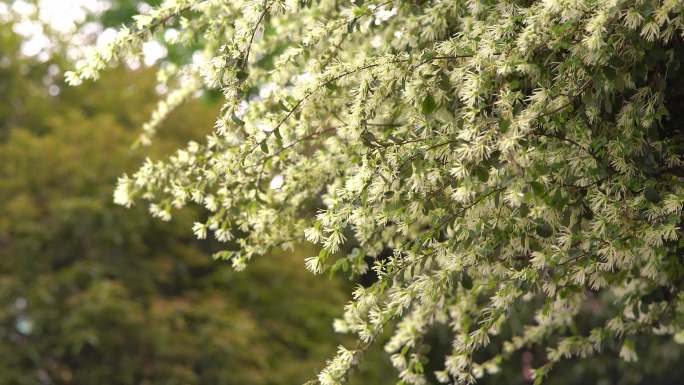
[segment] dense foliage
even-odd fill
[[[168,27],[177,31],[167,44],[201,46],[196,55],[162,67],[159,79],[173,90],[145,126],[140,142],[147,144],[168,112],[199,89],[220,90],[226,100],[211,134],[163,161],[147,161],[137,173],[120,179],[113,199],[128,208],[138,200],[148,201],[151,214],[163,220],[171,220],[172,211],[191,203],[205,208],[209,218],[192,226],[196,237],[235,243],[215,254],[241,271],[254,256],[306,239],[321,246],[320,254],[306,259],[307,268],[315,274],[344,271],[355,277],[374,271],[375,281],[357,288],[335,330],[357,334],[358,344],[340,349],[316,380],[323,385],[339,384],[381,333],[390,328],[392,336],[385,348],[404,383],[421,385],[433,374],[444,383],[471,383],[487,374],[495,374],[518,352],[536,350],[535,359],[524,358],[525,376],[541,382],[562,359],[590,356],[605,350],[627,362],[638,360],[637,343],[643,336],[684,343],[684,265],[681,223],[684,203],[684,135],[681,118],[684,47],[684,3],[678,0],[509,0],[431,1],[245,0],[167,0],[123,30],[109,46],[90,52],[66,78],[73,84],[98,77],[111,60],[138,54],[143,42],[159,38]],[[428,366],[427,333],[447,324],[450,346]],[[680,347],[670,357],[681,357]]]
[[[127,211],[111,202],[111,194],[121,169],[131,169],[142,160],[140,152],[130,150],[137,130],[156,103],[153,72],[117,70],[95,85],[76,89],[64,88],[60,77],[45,77],[55,65],[61,65],[59,57],[44,64],[18,56],[21,39],[13,33],[11,25],[0,24],[0,88],[3,97],[0,106],[0,385],[89,385],[93,384],[124,385],[159,384],[260,385],[302,382],[316,373],[321,360],[335,351],[326,342],[336,338],[329,326],[345,301],[340,281],[321,282],[306,272],[298,255],[275,253],[272,260],[255,264],[246,274],[235,273],[230,266],[207,258],[216,245],[196,241],[187,230],[197,213],[185,210],[172,225],[150,219],[144,210]],[[180,108],[167,125],[173,133],[154,145],[151,155],[167,154],[211,122],[216,112],[216,104],[204,98]],[[382,383],[377,376],[385,366],[377,363],[362,377],[373,383]],[[59,96],[50,96],[47,81],[63,89]],[[290,299],[282,302],[283,293]]]

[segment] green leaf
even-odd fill
[[[353,32],[357,21],[357,19],[355,18],[353,19],[347,23],[347,33],[350,34]]]
[[[522,204],[520,207],[518,212],[520,217],[527,217],[530,211],[528,206],[526,204]]]
[[[644,195],[647,200],[652,203],[656,203],[660,202],[661,198],[660,194],[658,192],[655,188],[649,186],[644,189]]]
[[[294,108],[295,104],[296,106],[298,102],[293,96],[290,95],[285,96],[285,100],[290,107],[290,109]]]
[[[637,193],[640,189],[641,185],[639,179],[634,177],[631,178],[630,178],[626,181],[626,185],[632,192]]]
[[[437,109],[437,105],[435,100],[432,95],[427,95],[423,100],[421,104],[421,108],[422,112],[424,115],[428,115],[435,111]]]
[[[544,185],[541,183],[536,181],[532,181],[531,183],[530,181],[530,186],[535,196],[543,196],[545,191]]]
[[[278,105],[281,109],[281,110],[285,112],[289,112],[292,110],[281,100]]]
[[[500,120],[499,121],[499,129],[502,133],[506,133],[508,130],[511,124],[511,121],[508,119],[502,119]]]
[[[248,78],[248,73],[245,71],[238,71],[236,75],[236,78],[241,82],[242,82]]]
[[[466,273],[468,272],[463,272],[461,276],[461,283],[462,287],[466,290],[471,290],[473,287],[473,283],[472,278]]]
[[[431,50],[424,52],[423,57],[425,61],[429,61],[433,59],[435,56],[435,52]]]
[[[480,166],[479,166],[475,168],[473,172],[476,177],[482,182],[486,182],[489,178],[489,171],[486,167]]]
[[[245,124],[245,122],[240,119],[235,113],[232,113],[231,116],[231,120],[236,124],[240,126],[244,126]]]
[[[543,238],[547,238],[553,235],[553,231],[552,227],[548,224],[544,222],[542,222],[537,225],[536,230],[537,234]]]

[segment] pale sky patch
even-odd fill
[[[115,38],[117,31],[112,28],[103,29],[102,25],[97,22],[86,22],[89,15],[97,16],[111,8],[112,4],[111,0],[39,0],[37,6],[25,0],[14,0],[8,5],[0,2],[0,20],[16,20],[13,31],[24,38],[21,48],[21,54],[27,57],[33,57],[45,62],[49,59],[54,45],[50,38],[51,34],[57,34],[71,43],[66,55],[72,60],[77,60],[82,53],[81,47],[93,44],[103,46],[110,42]],[[151,66],[167,56],[167,49],[160,42],[152,41],[144,44],[142,48],[142,65]],[[136,60],[125,60],[131,69],[139,68],[141,63]],[[147,3],[141,3],[137,10],[143,13],[149,11],[150,7]],[[170,32],[166,39],[171,40],[178,37]],[[50,33],[44,29],[44,25],[51,29]]]

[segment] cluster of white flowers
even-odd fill
[[[193,81],[179,82],[145,129],[147,141],[166,113],[199,88],[219,89],[226,99],[215,128],[204,144],[193,143],[165,161],[147,161],[137,173],[121,178],[114,200],[127,207],[137,200],[149,201],[152,214],[167,221],[174,209],[191,203],[205,207],[209,217],[192,228],[198,239],[212,236],[239,246],[216,254],[242,270],[253,256],[308,240],[321,246],[321,252],[304,263],[312,273],[343,271],[359,277],[372,269],[378,280],[357,290],[334,328],[359,335],[359,348],[341,350],[317,379],[323,385],[340,384],[366,348],[389,327],[395,332],[386,346],[404,384],[426,384],[424,336],[435,324],[448,325],[454,339],[437,378],[446,383],[468,383],[499,369],[499,364],[527,346],[548,346],[545,364],[533,372],[538,382],[563,358],[590,355],[614,340],[623,341],[618,355],[627,360],[637,359],[631,337],[656,330],[681,342],[684,324],[682,208],[684,204],[684,133],[673,109],[681,109],[684,95],[678,81],[684,74],[684,3],[678,0],[423,1],[247,0],[166,0],[67,75],[71,84],[94,78],[113,59],[134,53],[160,29],[173,28],[176,44],[202,43],[205,60],[189,63],[176,73]],[[502,342],[499,354],[478,363],[475,358],[509,323],[513,307],[534,308],[525,328]],[[600,297],[610,315],[603,324],[560,338],[551,338],[584,314],[583,301]]]

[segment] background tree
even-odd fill
[[[171,225],[150,219],[142,209],[128,212],[114,205],[111,198],[117,174],[141,162],[142,152],[130,149],[138,130],[156,103],[155,76],[149,71],[116,70],[104,77],[100,83],[77,89],[66,88],[54,69],[67,63],[59,54],[45,62],[20,56],[22,38],[14,33],[11,21],[0,23],[0,87],[3,96],[0,105],[0,384],[126,384],[268,384],[299,383],[315,374],[320,362],[335,351],[327,342],[335,338],[329,326],[343,303],[343,283],[336,280],[319,282],[304,271],[301,259],[292,254],[274,253],[275,263],[257,263],[245,274],[236,274],[229,266],[206,257],[217,249],[215,244],[196,241],[186,230],[199,214],[185,209]],[[171,131],[151,149],[152,156],[162,156],[189,139],[196,139],[218,110],[214,99],[204,96],[180,108],[165,123]],[[381,384],[382,364],[369,367],[362,378]],[[50,86],[59,87],[59,96],[50,95]]]

